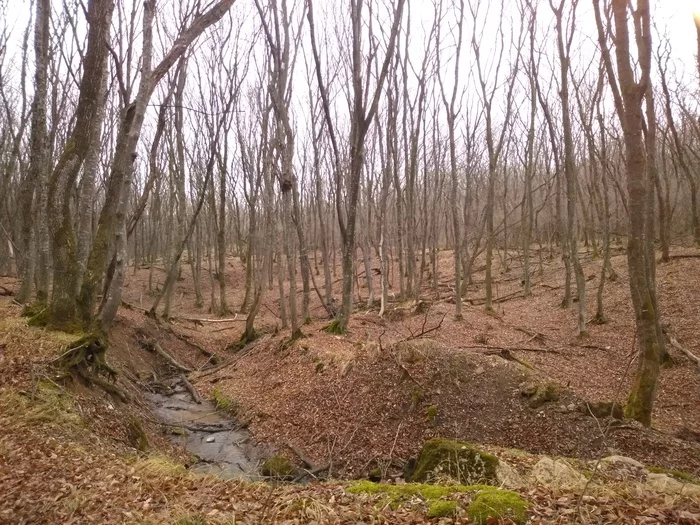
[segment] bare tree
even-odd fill
[[[38,186],[45,185],[46,179],[45,173],[48,168],[46,145],[47,125],[47,78],[51,6],[49,0],[37,0],[36,6],[34,42],[35,61],[34,96],[32,106],[31,129],[29,160],[29,170],[21,184],[19,200],[19,210],[22,215],[20,219],[22,231],[22,251],[26,255],[22,277],[22,284],[16,298],[21,303],[30,301],[35,272],[35,246],[38,223],[35,218],[39,211],[39,201],[37,197],[41,191]]]
[[[450,170],[451,182],[450,204],[452,215],[452,224],[455,241],[454,252],[455,278],[455,319],[462,319],[462,272],[459,246],[460,232],[460,217],[457,202],[458,187],[457,174],[457,164],[455,130],[458,111],[456,106],[459,86],[459,67],[463,38],[464,10],[464,0],[460,0],[457,22],[457,38],[454,62],[454,82],[451,95],[448,101],[440,72],[440,54],[439,49],[436,54],[438,77],[442,97],[442,101],[446,111],[449,137]],[[436,34],[436,45],[440,47],[440,30],[442,14],[442,2],[440,1],[436,8],[436,19],[438,19],[438,28]]]
[[[499,161],[507,138],[512,116],[514,99],[513,94],[518,72],[524,37],[524,33],[522,24],[517,39],[512,38],[510,43],[514,48],[515,56],[511,64],[511,69],[505,79],[499,78],[506,48],[505,36],[503,27],[501,23],[497,33],[496,54],[493,65],[495,78],[491,81],[486,77],[486,65],[481,53],[481,36],[477,34],[476,29],[479,17],[478,3],[475,7],[470,1],[469,7],[474,25],[474,30],[471,41],[476,63],[478,83],[485,120],[485,129],[488,158],[488,180],[486,210],[486,256],[485,299],[484,308],[488,311],[492,311],[493,294],[492,289],[492,256],[495,237],[494,232],[494,214],[495,186]],[[505,107],[502,125],[499,133],[495,128],[494,121],[494,99],[499,89],[501,83],[505,84]],[[501,1],[499,14],[502,21],[505,2]]]
[[[611,0],[612,15],[615,29],[614,48],[617,65],[617,75],[613,66],[608,45],[608,36],[611,24],[609,16],[604,22],[600,7],[600,0],[593,0],[600,48],[610,86],[613,94],[616,110],[624,135],[626,175],[629,211],[629,233],[627,251],[630,287],[636,322],[636,338],[640,352],[637,371],[625,411],[627,417],[637,420],[647,426],[651,424],[653,406],[658,382],[663,346],[656,302],[655,279],[645,239],[647,231],[646,225],[650,214],[648,208],[649,179],[643,133],[643,121],[642,104],[650,82],[651,56],[651,35],[649,5],[648,0],[638,0],[632,13],[634,21],[636,48],[639,58],[639,70],[636,76],[632,63],[628,21],[629,4],[624,0]]]
[[[343,177],[340,154],[330,108],[330,104],[327,92],[316,42],[312,0],[307,0],[312,49],[316,68],[316,75],[323,104],[324,114],[333,149],[336,186],[336,206],[342,241],[343,289],[341,309],[336,320],[330,325],[329,330],[342,333],[346,331],[352,310],[353,298],[356,218],[360,184],[365,154],[364,142],[374,118],[400,29],[405,0],[398,0],[393,12],[393,19],[388,41],[386,54],[372,94],[366,89],[367,78],[372,64],[370,59],[367,65],[367,71],[363,77],[362,34],[364,0],[350,0],[351,45],[352,49],[351,68],[351,79],[353,98],[351,111],[349,147],[349,165],[347,184],[346,212],[343,213],[341,190]],[[376,40],[371,55],[376,57],[378,44]],[[369,17],[372,16],[370,3]]]

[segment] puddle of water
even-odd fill
[[[199,473],[215,475],[224,478],[262,479],[257,470],[259,462],[265,458],[263,451],[255,445],[251,433],[244,429],[237,428],[237,424],[216,409],[213,403],[204,400],[201,404],[195,404],[182,385],[177,384],[171,396],[158,393],[146,393],[146,397],[150,400],[154,413],[162,421],[170,425],[169,439],[178,446],[183,447],[191,454],[197,456],[200,460],[190,469]]]

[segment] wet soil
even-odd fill
[[[265,455],[263,449],[256,444],[251,433],[222,411],[217,410],[216,406],[210,401],[194,402],[182,384],[176,383],[166,393],[150,392],[145,394],[152,407],[153,412],[169,429],[169,439],[176,445],[183,448],[198,459],[191,470],[228,479],[232,478],[252,480],[261,479],[258,468]]]

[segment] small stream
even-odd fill
[[[241,427],[233,420],[217,409],[213,403],[205,400],[200,404],[194,402],[182,383],[176,382],[167,393],[150,392],[145,395],[151,403],[154,414],[168,426],[169,439],[176,445],[185,448],[187,452],[197,457],[198,461],[190,469],[199,473],[214,475],[224,478],[241,478],[250,480],[261,479],[258,469],[259,464],[265,457],[263,450],[255,444],[251,433]]]

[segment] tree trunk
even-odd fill
[[[103,102],[101,95],[103,79],[107,72],[108,41],[113,7],[111,0],[95,0],[88,5],[89,28],[87,49],[83,63],[83,76],[81,80],[78,104],[74,126],[49,181],[47,197],[47,216],[50,230],[54,276],[48,313],[48,324],[55,328],[73,330],[79,325],[76,315],[79,278],[75,237],[70,203],[79,171],[89,151],[91,139],[100,133],[101,123],[99,119]]]
[[[638,0],[635,16],[640,27],[636,34],[641,69],[640,82],[636,81],[630,57],[630,45],[628,25],[628,4],[626,0],[611,0],[616,36],[614,43],[619,81],[619,89],[616,81],[611,58],[608,52],[606,33],[603,24],[598,0],[593,0],[600,46],[602,50],[608,78],[613,90],[616,110],[623,128],[625,151],[625,164],[629,211],[629,231],[627,253],[630,287],[636,322],[636,341],[640,351],[637,370],[624,415],[647,426],[651,425],[653,404],[656,395],[662,352],[658,315],[655,305],[655,285],[651,266],[647,260],[648,252],[645,242],[649,184],[643,135],[643,117],[641,104],[650,81],[650,64],[651,36],[648,0]]]
[[[38,233],[36,216],[40,213],[40,192],[45,191],[39,187],[46,183],[44,173],[48,168],[47,155],[47,73],[49,57],[48,53],[50,25],[51,5],[50,0],[37,0],[34,39],[35,62],[34,95],[31,120],[29,169],[21,184],[19,195],[19,203],[22,249],[24,256],[21,286],[16,298],[19,303],[30,302],[36,267],[35,260],[36,244]]]

